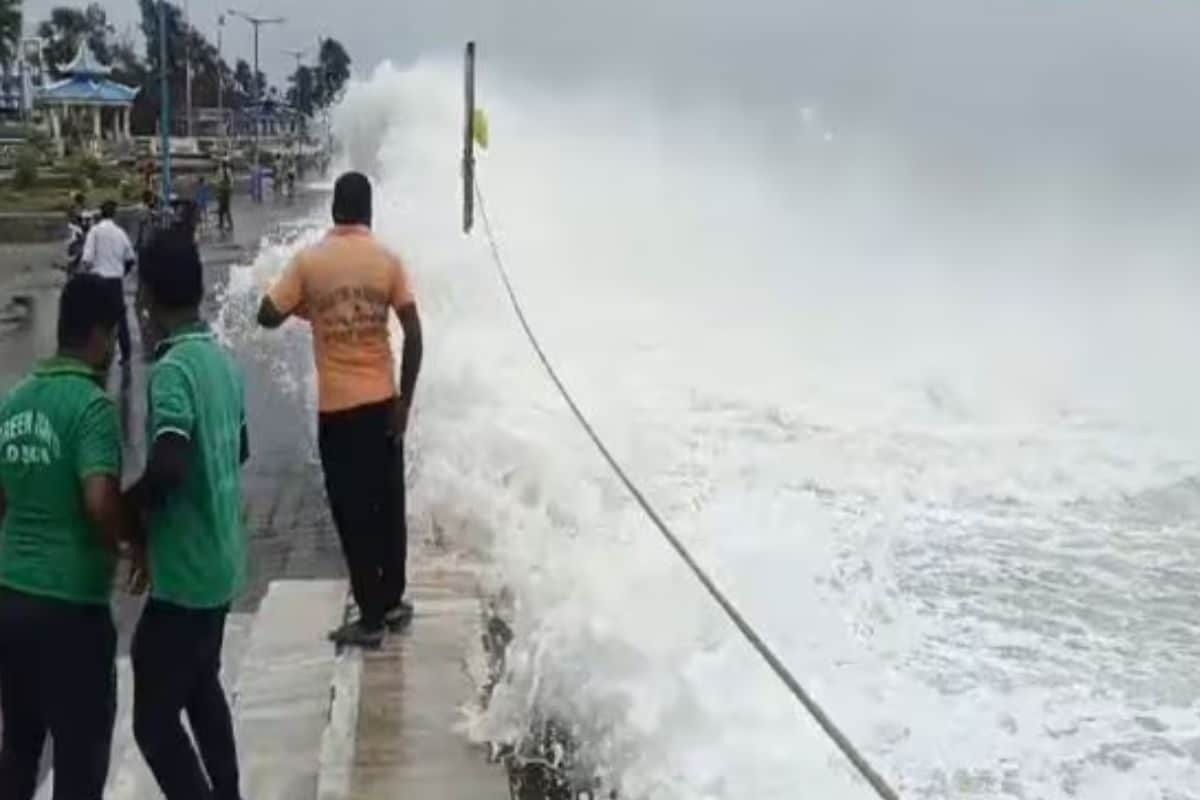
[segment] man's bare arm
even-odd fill
[[[404,335],[404,343],[402,355],[399,394],[393,426],[393,435],[397,438],[403,438],[407,429],[408,419],[423,358],[423,336],[419,314],[415,303],[409,303],[396,310]]]
[[[112,475],[92,475],[83,479],[83,496],[85,513],[99,533],[103,546],[114,554],[119,552],[121,543],[131,539],[132,533],[127,509],[121,495],[119,479]]]
[[[155,438],[144,474],[128,491],[127,495],[131,504],[141,511],[147,511],[158,507],[164,502],[168,494],[178,488],[186,477],[191,454],[192,444],[185,436],[172,433],[165,433]]]
[[[273,300],[268,296],[264,296],[261,302],[257,315],[257,321],[260,326],[269,329],[275,329],[281,326],[291,315],[280,311],[276,306]]]

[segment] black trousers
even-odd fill
[[[232,718],[219,676],[227,609],[193,610],[152,599],[147,603],[135,633],[131,651],[134,676],[133,736],[166,800],[240,800],[240,781]],[[186,712],[196,748],[182,725],[182,713]]]
[[[229,201],[218,200],[218,228],[223,231],[226,230],[232,231],[234,227],[233,219],[231,213],[231,206]]]
[[[47,733],[53,738],[54,778],[54,800],[101,800],[108,773],[116,704],[115,648],[116,635],[109,607],[74,604],[0,588],[0,710],[3,720],[3,743],[0,752],[0,798],[7,800],[29,800],[34,796],[42,753]]]
[[[350,574],[352,592],[366,626],[374,628],[382,625],[386,613],[401,602],[406,588],[407,541],[403,459],[403,448],[395,445],[390,434],[392,401],[319,415],[318,438],[328,500]]]
[[[124,280],[117,278],[106,278],[105,282],[110,292],[120,304],[121,312],[118,325],[118,343],[122,361],[129,360],[131,349],[130,331],[127,316],[124,287]]]

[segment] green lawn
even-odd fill
[[[72,191],[58,187],[37,187],[27,190],[18,190],[9,185],[0,185],[0,213],[65,211],[70,207]],[[116,189],[111,191],[116,195]]]
[[[74,190],[62,181],[48,181],[48,185],[39,184],[29,190],[18,190],[9,183],[0,181],[0,213],[66,211],[70,206]],[[86,193],[88,207],[97,208],[103,200],[111,199],[116,200],[124,205],[133,203],[129,198],[122,198],[120,188],[116,185],[95,187]]]

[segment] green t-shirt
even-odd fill
[[[234,362],[204,326],[195,326],[179,332],[159,345],[159,356],[150,373],[146,439],[151,443],[164,434],[182,435],[191,442],[191,460],[182,486],[169,494],[163,506],[150,515],[148,541],[152,597],[189,608],[206,609],[228,605],[242,588],[245,579],[246,545],[241,509],[240,465],[245,422],[243,380]]]
[[[8,505],[0,529],[0,585],[29,594],[91,605],[108,605],[115,567],[115,556],[103,546],[101,534],[88,520],[84,506],[82,480],[93,475],[121,475],[121,442],[117,410],[102,388],[100,376],[80,361],[59,358],[43,362],[0,403],[0,482]]]

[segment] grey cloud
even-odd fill
[[[1200,25],[1200,5],[1188,0],[1087,0],[744,0],[336,0],[256,0],[254,10],[288,15],[290,24],[267,35],[263,62],[278,76],[289,63],[281,48],[309,46],[319,35],[334,35],[346,43],[361,71],[388,57],[402,64],[428,53],[455,52],[468,37],[480,40],[484,63],[554,89],[568,90],[589,82],[634,84],[670,103],[693,97],[712,97],[747,114],[793,113],[799,104],[815,104],[841,127],[897,137],[914,146],[961,147],[969,151],[1028,151],[1122,161],[1144,170],[1175,170],[1190,157],[1200,116],[1200,50],[1193,42]],[[192,13],[200,25],[212,29],[220,2],[191,0]],[[247,31],[227,27],[227,53],[249,55]],[[137,11],[132,0],[109,4],[117,24],[131,24]],[[53,0],[28,0],[28,16],[43,16]]]

